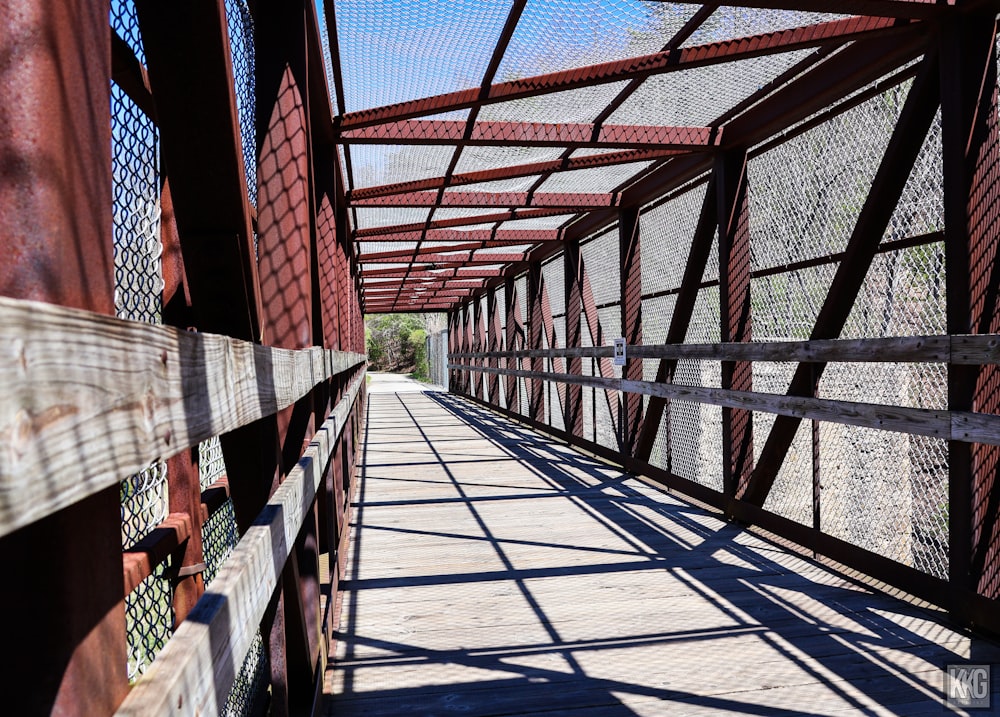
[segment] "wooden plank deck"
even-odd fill
[[[753,715],[942,714],[943,665],[962,662],[1000,663],[1000,647],[983,639],[971,639],[930,612],[867,589],[586,456],[448,394],[415,392],[377,376],[371,391],[348,574],[334,663],[326,675],[326,708],[330,715],[636,715],[735,714]]]

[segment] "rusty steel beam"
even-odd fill
[[[487,292],[487,345],[486,350],[493,354],[499,351],[501,347],[500,328],[500,321],[497,300],[496,291]],[[488,376],[488,389],[486,397],[487,401],[495,405],[500,405],[500,376],[495,373]],[[493,355],[488,361],[489,368],[500,369],[500,360]]]
[[[426,232],[425,242],[493,242],[492,246],[546,243],[558,243],[563,237],[561,229],[500,229],[495,228],[470,230],[452,229],[433,229]],[[423,233],[418,229],[401,229],[397,231],[395,226],[373,230],[360,230],[368,233],[358,239],[371,242],[418,242]],[[390,230],[383,234],[376,233],[385,229]],[[406,250],[412,256],[413,250]],[[441,247],[441,251],[448,250]]]
[[[437,192],[418,192],[402,195],[394,195],[369,199],[356,199],[351,201],[352,207],[467,207],[471,208],[510,207],[534,207],[557,208],[583,212],[594,209],[602,209],[616,206],[619,200],[617,195],[610,193],[540,193],[518,192],[465,192],[449,190],[441,194]]]
[[[685,340],[717,227],[718,208],[715,194],[717,190],[718,176],[714,171],[709,183],[689,250],[681,283],[664,343],[681,343]],[[636,440],[634,455],[638,461],[648,462],[662,422],[666,413],[668,434],[666,464],[665,469],[671,472],[669,402],[659,397],[651,397],[647,402],[645,418]],[[661,360],[657,368],[655,382],[672,382],[677,360]]]
[[[112,76],[108,2],[42,2],[16,0],[0,3],[0,158],[0,251],[0,295],[51,303],[115,315],[113,251],[110,82]],[[119,489],[116,485],[0,539],[4,587],[0,592],[0,614],[4,614],[4,711],[9,714],[104,715],[113,713],[128,692]],[[22,476],[27,479],[44,481],[44,476]]]
[[[450,257],[452,252],[461,253],[466,253],[474,257],[476,251],[491,248],[499,248],[511,245],[507,242],[472,242],[445,247],[422,247],[415,252],[411,249],[368,253],[359,255],[359,262],[363,264],[373,262],[377,260],[406,259],[411,259],[415,253],[420,257],[447,251]],[[484,254],[488,258],[490,254]]]
[[[621,329],[627,345],[641,345],[643,341],[642,298],[642,258],[639,213],[637,209],[630,209],[620,212],[618,225]],[[641,426],[643,409],[643,397],[636,393],[623,394],[621,441],[621,451],[628,457],[633,456],[635,444]],[[641,359],[627,359],[622,371],[622,379],[643,381],[643,363]]]
[[[909,25],[909,21],[865,16],[859,16],[831,22],[684,48],[521,79],[492,85],[484,98],[480,88],[454,92],[346,114],[340,126],[341,130],[355,129],[427,115],[466,109],[471,107],[633,79],[645,78],[659,74],[807,48],[890,35]]]
[[[750,8],[812,12],[824,12],[867,15],[880,17],[918,19],[932,19],[940,16],[943,9],[955,6],[955,0],[741,0],[738,6]],[[702,4],[697,0],[679,0],[685,4]],[[664,2],[667,0],[652,0],[656,2]]]
[[[502,269],[488,270],[477,270],[461,271],[461,264],[456,264],[454,269],[449,269],[447,274],[430,271],[412,271],[407,267],[383,269],[367,270],[362,272],[362,278],[376,277],[381,278],[396,277],[415,280],[422,279],[438,280],[447,282],[453,279],[481,279],[494,278],[502,275]]]
[[[1000,328],[1000,260],[996,208],[1000,199],[1000,180],[996,174],[1000,161],[1000,129],[998,125],[995,13],[952,19],[944,25],[941,37],[941,67],[947,307],[948,334],[996,333]],[[949,441],[949,577],[951,584],[996,600],[1000,597],[1000,450],[995,446]],[[948,370],[948,409],[1000,414],[1000,373],[997,366],[950,366]],[[954,612],[966,623],[982,622],[967,605],[959,604]]]
[[[529,266],[527,281],[528,336],[525,348],[530,349],[542,349],[543,322],[543,276],[540,262],[532,262]],[[530,378],[528,416],[534,420],[544,423],[544,382],[538,378]],[[537,374],[544,370],[544,360],[540,357],[531,357],[530,362],[530,370]]]
[[[425,223],[417,223],[355,230],[355,238],[361,240],[368,238],[387,234],[417,232],[422,231],[425,227],[429,230],[476,225],[532,218],[540,218],[573,214],[578,212],[570,209],[548,208],[538,209],[513,209],[503,212],[441,220],[436,220]]]
[[[420,191],[441,189],[446,186],[455,187],[483,182],[540,175],[547,175],[558,172],[652,161],[687,154],[689,150],[642,149],[576,157],[567,156],[560,159],[490,169],[452,175],[448,181],[443,177],[353,189],[350,194],[352,199],[366,199]]]
[[[747,153],[741,150],[731,150],[716,157],[716,199],[717,203],[720,299],[720,336],[723,343],[752,341],[750,217],[747,196]],[[723,454],[723,490],[728,497],[733,498],[745,490],[753,468],[752,411],[722,407]],[[721,388],[752,392],[752,363],[747,361],[732,362],[724,361],[721,365]]]
[[[810,335],[810,339],[832,339],[838,336],[848,317],[921,148],[938,108],[938,55],[934,52],[924,59],[919,73],[912,86],[846,248],[844,260],[840,263]],[[743,495],[738,497],[754,505],[763,505],[793,440],[801,419],[787,416],[777,416]],[[799,364],[789,384],[787,395],[809,396],[814,382],[821,377],[826,364]]]
[[[524,260],[526,253],[480,253],[468,252],[457,256],[434,254],[421,254],[417,260],[408,262],[400,262],[398,257],[373,258],[364,256],[360,258],[360,263],[364,265],[374,264],[399,263],[406,263],[413,266],[422,265],[431,265],[430,267],[422,266],[422,268],[434,268],[434,265],[460,266],[501,264],[515,262]],[[440,251],[440,246],[435,250]]]
[[[415,279],[411,281],[401,282],[405,285],[410,285],[414,287],[423,287],[427,289],[443,289],[449,291],[460,289],[472,289],[477,290],[483,288],[483,280],[470,281],[466,281],[450,279]],[[374,290],[376,291],[382,287],[378,283],[372,284],[366,283],[366,292],[370,294]],[[386,283],[386,287],[390,287],[395,291],[401,283],[395,280],[390,283]]]
[[[582,331],[581,318],[582,314],[580,246],[578,242],[569,242],[564,246],[563,261],[566,338],[566,349],[574,349],[582,346]],[[583,438],[583,385],[569,384],[567,388],[567,395],[564,407],[564,425],[567,432],[579,438]],[[582,376],[583,358],[575,356],[567,359],[566,372],[571,375]]]
[[[511,4],[507,17],[492,51],[491,57],[481,81],[479,92],[483,98],[487,95],[502,61],[508,45],[513,36],[528,0],[514,0]],[[481,102],[475,102],[470,108],[460,142],[454,147],[451,158],[445,172],[443,186],[438,191],[438,203],[440,203],[444,189],[449,183],[465,147],[465,142],[470,139],[481,107]],[[429,212],[423,231],[425,233],[431,229],[435,209]],[[420,249],[422,238],[418,242],[416,248]]]
[[[470,146],[513,146],[594,148],[702,150],[718,146],[721,136],[720,128],[628,125],[599,125],[580,123],[551,124],[532,122],[480,121],[470,124],[465,120],[419,120],[411,119],[342,131],[337,139],[340,144],[436,145],[461,143]]]

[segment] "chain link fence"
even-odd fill
[[[750,305],[753,341],[796,341],[810,338],[889,142],[911,84],[908,80],[770,148],[751,149],[747,172],[750,245]],[[823,532],[940,578],[948,576],[948,453],[946,440],[824,422],[802,421],[782,462],[764,508],[805,525],[819,525]],[[940,115],[931,128],[840,336],[844,339],[945,334],[944,248],[937,233],[944,228]],[[640,213],[643,336],[647,346],[666,342],[709,182],[706,174],[672,197],[648,204]],[[947,367],[940,363],[830,363],[823,372],[815,395],[819,398],[927,409],[947,408]],[[648,460],[653,465],[717,491],[723,488],[723,436],[721,407],[674,399],[669,403]],[[581,255],[596,314],[582,319],[582,346],[591,346],[599,332],[604,346],[621,333],[618,229],[615,225],[581,241]],[[682,343],[720,342],[719,249],[716,231]],[[586,387],[582,391],[583,438],[617,451],[618,392]],[[561,253],[542,265],[543,284],[552,315],[556,347],[565,347],[565,295]],[[798,363],[761,361],[752,365],[752,391],[779,395],[787,393]],[[670,380],[679,385],[722,387],[719,361],[678,360]],[[751,424],[755,460],[759,458],[775,422],[775,414],[754,411]],[[545,383],[543,418],[554,428],[563,429],[563,413],[555,383]],[[529,337],[525,276],[516,279],[519,305]],[[583,359],[583,375],[602,375],[599,360]],[[659,361],[647,360],[642,367],[645,381],[655,380]],[[528,393],[521,379],[520,413],[528,414]],[[546,358],[544,370],[553,371],[556,363]],[[551,344],[545,331],[540,349]]]

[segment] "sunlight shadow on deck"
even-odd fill
[[[738,714],[832,714],[854,712],[893,714],[941,713],[942,665],[967,660],[973,647],[980,662],[1000,661],[1000,649],[940,624],[933,615],[864,588],[586,456],[448,394],[371,394],[364,461],[361,467],[350,579],[343,583],[345,598],[336,659],[327,681],[331,714],[563,714],[602,715],[727,713]]]

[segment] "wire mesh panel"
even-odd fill
[[[163,280],[161,258],[163,248],[160,239],[159,137],[155,124],[114,82],[111,87],[113,226],[116,313],[119,317],[149,323],[161,323]],[[128,677],[132,681],[145,670],[169,637],[173,620],[170,587],[161,566],[126,598],[126,615],[128,654]],[[143,538],[166,517],[168,509],[166,464],[158,461],[142,472],[126,479],[120,485],[123,549],[132,546]],[[110,19],[112,30],[126,42],[140,61],[146,60],[134,7],[131,2],[112,3]]]
[[[245,169],[250,200],[253,205],[257,205],[257,163],[255,114],[256,110],[255,87],[255,59],[253,18],[246,0],[225,0],[231,57]]]

